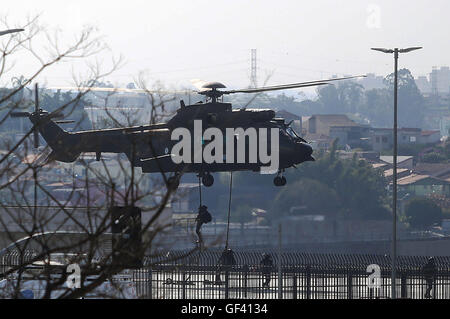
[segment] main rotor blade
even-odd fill
[[[154,160],[158,160],[164,158],[169,157],[172,155],[170,154],[167,154],[163,155],[149,158],[141,159],[139,160],[142,162],[150,161]]]
[[[257,88],[242,89],[226,91],[223,91],[224,94],[243,93],[254,93],[267,91],[282,90],[287,89],[307,87],[323,85],[330,84],[329,82],[344,80],[362,77],[367,77],[364,75],[359,76],[352,76],[348,77],[338,78],[323,80],[304,82],[296,83],[281,85],[272,86]]]
[[[0,36],[8,34],[13,33],[24,31],[24,29],[12,29],[8,30],[0,31]]]
[[[192,85],[198,89],[198,90],[202,90],[203,85],[204,85],[209,82],[204,80],[198,79],[191,79],[190,81]]]
[[[138,89],[116,88],[93,87],[50,87],[46,89],[55,90],[78,91],[88,91],[97,92],[124,93],[148,93],[159,94],[157,93],[164,94],[184,94],[195,93],[195,91],[189,90],[150,90]]]
[[[11,112],[10,115],[10,117],[29,117],[30,115],[30,113],[28,112]]]
[[[59,124],[68,124],[75,123],[75,120],[57,120],[59,121],[54,121],[54,123]]]

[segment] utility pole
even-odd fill
[[[250,87],[252,88],[256,88],[257,86],[257,51],[256,49],[252,49],[251,52],[251,70]]]
[[[394,54],[394,114],[393,137],[394,141],[393,154],[393,232],[392,237],[391,264],[391,298],[396,300],[396,287],[395,282],[396,282],[397,236],[397,164],[398,142],[397,138],[398,116],[398,61],[399,53],[406,53],[423,48],[421,47],[410,47],[412,48],[400,49],[396,48],[394,49],[376,48],[372,48],[372,50],[383,52],[383,53]]]

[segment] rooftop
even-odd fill
[[[437,185],[450,184],[450,182],[445,180],[439,179],[428,175],[412,174],[411,175],[398,179],[398,185],[409,185],[417,183],[417,182],[429,179],[436,181]]]
[[[438,130],[425,130],[421,132],[421,135],[424,136],[429,136],[435,134],[440,134],[440,131]]]
[[[393,156],[380,156],[380,160],[383,162],[390,164],[393,164]],[[401,163],[405,161],[413,159],[413,156],[397,156],[397,163]]]
[[[414,172],[420,174],[424,174],[437,177],[441,177],[450,173],[450,164],[448,163],[418,163],[414,168]]]
[[[314,118],[322,122],[326,122],[327,123],[331,126],[359,126],[361,125],[357,123],[348,118],[346,115],[342,114],[321,114],[317,115],[312,115],[310,119]]]
[[[407,174],[408,171],[409,173],[409,169],[404,168],[400,168],[396,170],[398,175],[402,175]],[[383,173],[386,178],[389,178],[393,176],[393,169],[388,169],[383,172]]]

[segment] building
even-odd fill
[[[385,88],[384,81],[383,83],[384,77],[382,76],[377,76],[376,74],[372,73],[368,73],[365,78],[360,79],[358,82],[360,84],[364,87],[365,90],[369,90],[376,89]]]
[[[438,69],[437,67],[433,67],[431,74],[430,72],[431,93],[435,95],[445,95],[449,93],[450,93],[450,68],[446,66],[445,66]]]
[[[399,179],[408,176],[412,174],[412,172],[410,169],[404,168],[399,168],[397,171],[397,178]],[[390,169],[384,170],[384,172],[383,173],[386,179],[391,182],[393,179],[393,170],[391,167]]]
[[[446,163],[418,163],[414,168],[414,173],[425,175],[427,175],[441,179],[450,181],[450,164]]]
[[[412,144],[434,144],[440,142],[441,136],[441,132],[437,130],[423,130],[419,128],[399,128],[397,132],[397,141],[399,145]],[[372,149],[379,152],[385,150],[389,150],[393,148],[393,128],[371,128],[370,131],[370,135],[369,139]]]
[[[439,143],[441,138],[441,132],[438,130],[423,130],[421,133],[420,139],[419,140],[420,144],[432,144]]]
[[[392,149],[393,145],[393,129],[383,128],[372,128],[370,134],[370,141],[372,148],[373,151],[375,151],[379,152],[383,150]]]
[[[370,140],[369,136],[370,132],[370,127],[365,125],[344,125],[342,126],[334,126],[330,127],[330,138],[333,140],[337,138],[338,140],[338,145],[343,146],[349,145],[352,148],[361,148],[366,149],[370,147]]]
[[[411,196],[421,196],[440,195],[448,197],[450,196],[450,182],[445,180],[440,179],[427,175],[422,175],[413,173],[405,177],[398,179],[398,183],[399,193],[405,194],[409,194]]]
[[[306,138],[316,144],[324,146],[330,144],[333,140],[338,139],[338,143],[340,146],[344,146],[348,145],[353,148],[369,146],[368,139],[370,130],[369,126],[360,124],[353,121],[343,114],[325,114],[321,115],[313,115],[304,119],[303,124],[303,131],[306,136]],[[329,147],[318,147],[322,149],[326,149]]]
[[[415,80],[415,82],[418,88],[422,94],[427,94],[427,95],[431,93],[431,84],[427,77],[428,76],[418,76]]]
[[[307,119],[306,123],[306,127],[305,127],[307,134],[322,134],[330,137],[330,128],[333,127],[359,126],[361,125],[349,119],[346,115],[342,114],[324,114],[322,115],[313,115]]]
[[[397,156],[397,166],[400,170],[400,168],[405,168],[411,170],[413,169],[413,156]],[[387,164],[391,167],[393,166],[393,156],[380,156],[380,161],[381,161]]]

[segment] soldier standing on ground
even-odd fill
[[[431,294],[430,293],[433,287],[434,279],[436,271],[436,269],[434,257],[430,257],[427,263],[422,267],[422,271],[424,275],[424,277],[426,281],[427,287],[425,295],[425,298],[431,298]]]
[[[262,286],[265,287],[269,287],[270,282],[271,278],[271,273],[273,265],[273,261],[271,256],[270,255],[270,254],[265,253],[263,256],[262,260],[260,261],[261,271],[264,277],[265,281],[264,281]]]
[[[221,284],[220,271],[221,273],[222,269],[229,270],[232,266],[236,264],[236,260],[235,260],[233,251],[232,250],[228,248],[223,251],[219,259],[218,264],[218,268],[216,274],[216,284]]]

